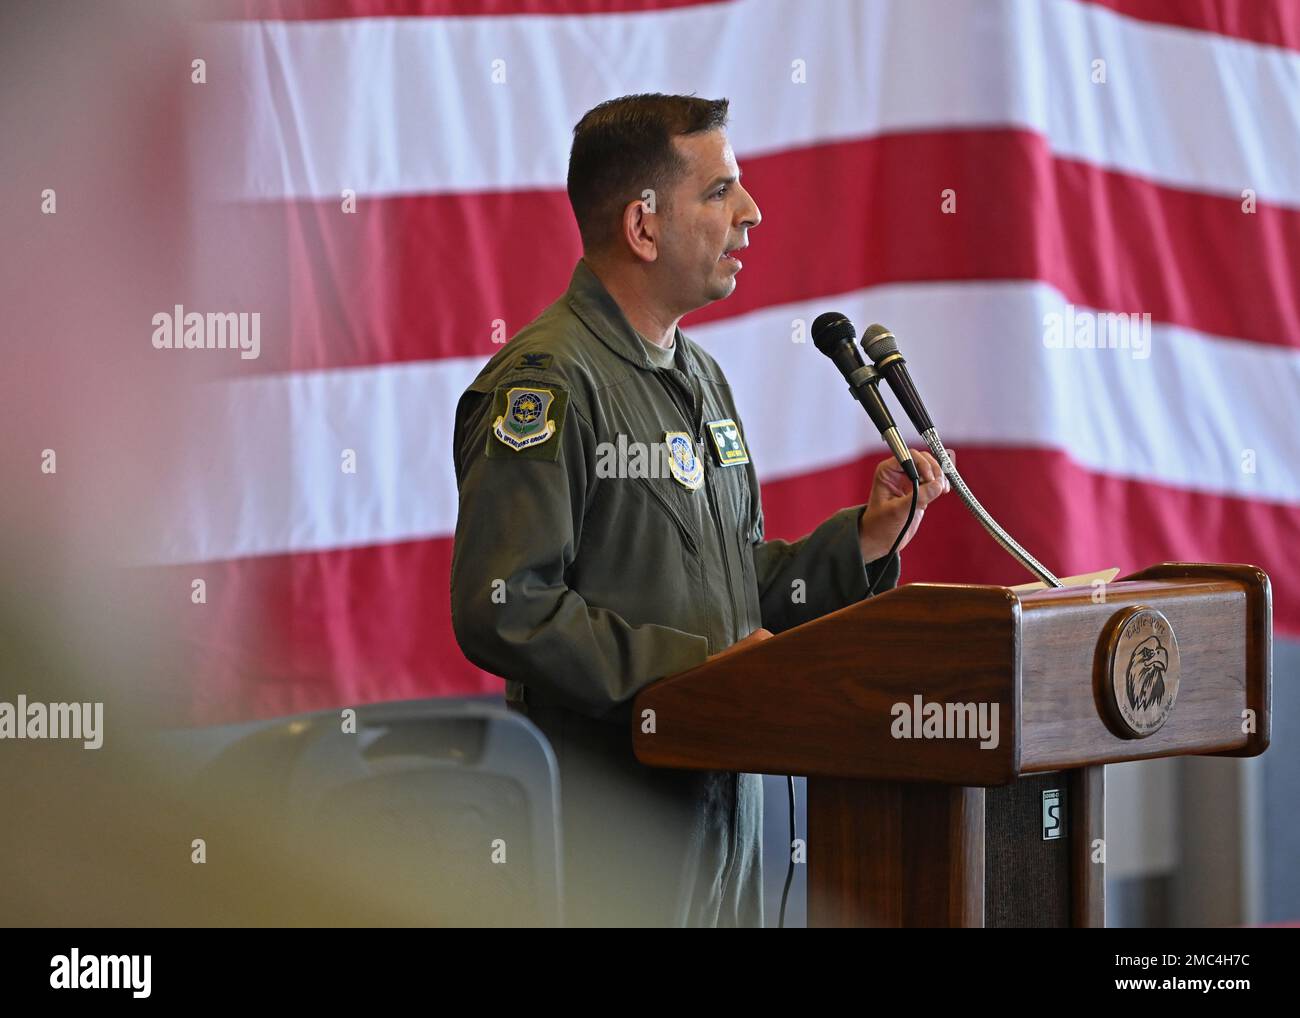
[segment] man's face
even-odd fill
[[[748,245],[747,230],[762,221],[759,209],[739,181],[740,172],[725,133],[720,129],[674,138],[674,145],[688,167],[673,189],[659,239],[659,260],[667,293],[685,310],[697,308],[732,294],[741,265],[740,259],[727,254]]]

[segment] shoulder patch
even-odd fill
[[[541,383],[520,379],[513,379],[496,387],[489,419],[491,423],[486,452],[488,457],[519,457],[556,461],[561,443],[555,440],[562,432],[566,414],[568,395],[566,390],[552,381]]]
[[[544,371],[549,369],[553,360],[553,355],[548,352],[523,353],[514,364],[516,369],[540,370]]]

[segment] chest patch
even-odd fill
[[[707,422],[707,427],[712,437],[714,451],[721,466],[731,466],[747,464],[750,460],[736,423],[731,418]]]
[[[665,440],[669,453],[668,462],[670,471],[675,480],[690,490],[698,490],[703,483],[704,467],[702,460],[696,456],[694,445],[691,438],[686,432],[676,431],[665,432]]]

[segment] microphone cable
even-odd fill
[[[788,867],[781,898],[778,928],[784,928],[785,918],[789,892],[792,882],[794,870],[794,838],[796,826],[796,795],[794,775],[787,775],[788,795]],[[912,484],[912,490],[910,506],[906,520],[895,539],[886,557],[886,563],[869,589],[868,597],[875,595],[879,584],[889,569],[891,563],[897,558],[899,545],[913,522],[919,497],[919,485],[917,480],[909,478]]]
[[[794,870],[794,837],[796,822],[796,796],[794,776],[787,774],[789,815],[788,822],[789,839],[788,852],[789,859],[786,877],[781,899],[779,922],[779,928],[784,928],[787,901]]]
[[[888,571],[892,562],[897,559],[899,545],[910,527],[913,521],[917,507],[919,492],[919,487],[917,479],[911,479],[912,487],[911,503],[905,523],[897,536],[886,557],[886,564],[882,569],[869,590],[868,597],[876,595],[879,584]]]

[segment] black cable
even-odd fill
[[[910,527],[915,515],[919,493],[919,487],[917,479],[912,479],[912,491],[910,509],[905,523],[899,532],[886,557],[886,564],[881,569],[869,590],[868,597],[873,596],[877,593],[877,587],[886,574],[890,571],[890,566],[897,555],[898,548],[904,536]]]
[[[789,892],[793,877],[794,867],[794,838],[796,822],[796,797],[794,779],[793,775],[787,775],[788,787],[789,814],[788,827],[789,834],[788,843],[789,861],[781,901],[778,927],[783,929]],[[912,479],[912,488],[911,501],[908,516],[886,556],[886,563],[871,586],[868,596],[874,596],[878,585],[889,570],[890,563],[897,555],[899,545],[910,527],[915,515],[919,494],[919,485],[917,479]]]
[[[787,874],[781,900],[779,923],[779,928],[784,928],[784,923],[788,896],[794,872],[794,836],[796,820],[796,809],[794,776],[788,775],[789,822],[788,826],[789,834],[789,843],[788,847],[789,859]]]

